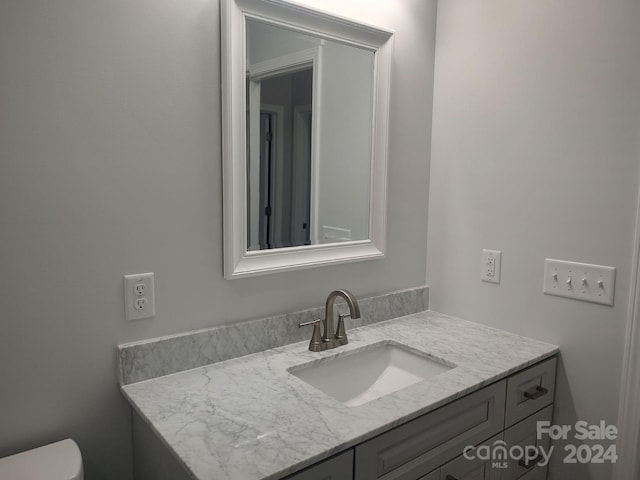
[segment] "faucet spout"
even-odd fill
[[[359,305],[354,295],[350,292],[346,290],[336,290],[331,292],[327,298],[325,308],[325,317],[322,321],[324,334],[320,337],[320,318],[315,320],[299,324],[299,327],[313,325],[313,331],[312,338],[309,345],[309,351],[318,352],[337,347],[342,345],[346,345],[348,341],[345,329],[344,318],[348,316],[355,319],[360,318],[360,310]],[[337,297],[342,297],[347,303],[349,310],[349,314],[340,314],[337,329],[334,330],[334,304]]]
[[[325,318],[323,323],[324,333],[322,340],[328,349],[333,348],[341,344],[346,343],[346,333],[344,336],[344,340],[339,343],[334,326],[334,304],[337,297],[342,297],[346,302],[348,306],[351,318],[355,319],[360,318],[360,310],[359,305],[354,295],[350,292],[346,290],[334,290],[327,297],[325,308]],[[344,325],[342,325],[342,329],[344,329]]]

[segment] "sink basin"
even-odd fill
[[[429,357],[425,354],[394,342],[381,342],[335,357],[293,367],[287,371],[328,395],[351,407],[359,406],[447,371],[456,366]]]

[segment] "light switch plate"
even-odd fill
[[[614,297],[616,268],[612,267],[551,259],[546,258],[545,261],[543,291],[546,294],[595,303],[613,306]]]

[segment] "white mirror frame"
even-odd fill
[[[393,32],[340,17],[285,0],[221,0],[222,120],[224,259],[224,276],[231,279],[339,263],[353,262],[384,257],[386,238],[386,206],[389,103],[393,41]],[[254,18],[296,31],[368,49],[375,53],[373,113],[371,187],[369,221],[370,239],[364,240],[251,251],[247,250],[247,230],[246,125],[246,62],[245,58],[246,18]]]

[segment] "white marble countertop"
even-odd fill
[[[135,409],[168,446],[193,477],[200,480],[257,480],[278,479],[330,456],[550,356],[558,352],[556,346],[431,311],[428,311],[349,330],[349,345],[316,354],[307,350],[308,342],[301,342],[125,386],[121,389]],[[457,365],[453,369],[394,393],[357,407],[349,407],[324,394],[287,372],[288,368],[322,358],[333,357],[385,340],[391,340],[426,353],[433,357]]]

